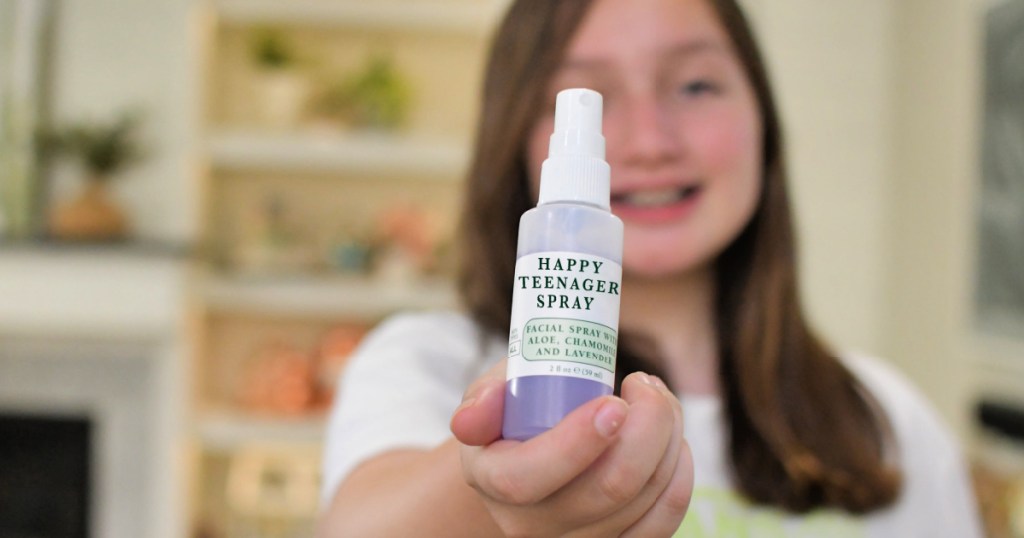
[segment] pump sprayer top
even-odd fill
[[[549,154],[542,166],[538,205],[556,202],[570,202],[583,203],[609,210],[610,182],[610,169],[605,159],[605,142],[602,132],[603,99],[600,93],[587,89],[567,89],[558,93],[556,100],[554,131],[550,139]]]

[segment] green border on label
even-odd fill
[[[606,325],[582,320],[562,318],[533,318],[526,322],[520,335],[520,353],[524,359],[533,362],[549,361],[570,362],[603,369],[614,373],[616,355],[614,351],[610,354],[610,364],[598,359],[583,357],[567,357],[562,354],[564,350],[570,349],[608,356],[607,352],[581,346],[564,344],[563,338],[574,335],[568,327],[575,327],[587,331],[604,331],[610,334],[615,342],[608,344],[606,335],[602,335],[605,339],[598,337],[597,341],[611,346],[613,350],[617,350],[617,331]],[[546,322],[560,325],[561,331],[557,331],[531,334],[528,328],[537,322]],[[527,342],[530,337],[548,337],[554,337],[557,341],[540,344],[531,344]],[[557,355],[541,358],[536,358],[538,347],[556,351]],[[591,336],[585,336],[589,338],[596,338]]]

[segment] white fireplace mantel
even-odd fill
[[[187,535],[185,485],[187,384],[190,346],[186,331],[190,264],[183,255],[158,249],[126,247],[94,247],[14,246],[0,244],[0,410],[29,413],[90,414],[98,423],[98,449],[92,524],[94,536],[176,538]]]
[[[128,248],[66,248],[48,247],[11,249],[0,243],[0,333],[56,333],[86,336],[128,336],[161,338],[174,333],[180,326],[186,302],[187,264],[182,256]]]

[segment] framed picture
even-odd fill
[[[982,161],[982,185],[978,209],[979,226],[978,279],[976,290],[976,305],[982,329],[1024,340],[1024,0],[1004,0],[992,4],[986,15],[985,80]]]
[[[0,238],[26,238],[34,235],[38,222],[42,190],[40,158],[36,149],[36,134],[43,120],[48,91],[46,61],[49,57],[54,13],[54,0],[0,0]]]

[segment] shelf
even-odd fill
[[[377,319],[398,311],[454,307],[457,303],[453,287],[450,282],[439,280],[397,285],[384,283],[368,279],[335,277],[311,278],[296,277],[292,278],[220,277],[214,276],[207,280],[204,292],[206,305],[213,311],[242,312],[281,316],[324,317],[351,317],[370,320]]]
[[[331,135],[300,133],[279,134],[235,131],[219,133],[211,138],[207,146],[212,167],[224,170],[249,170],[253,169],[329,173],[389,173],[419,177],[435,177],[445,181],[459,182],[469,161],[469,152],[465,145],[449,141],[439,141],[398,135]]]
[[[323,442],[325,417],[321,415],[279,418],[253,415],[238,411],[219,410],[206,413],[198,422],[199,437],[205,448],[226,451],[230,451],[246,445],[259,444],[318,444]]]
[[[190,243],[155,240],[135,239],[96,241],[74,241],[45,237],[30,239],[13,239],[0,237],[0,255],[8,253],[49,255],[76,254],[103,256],[116,256],[146,258],[187,259],[193,256],[196,249]]]
[[[213,4],[222,21],[228,24],[242,25],[259,24],[289,24],[309,26],[333,27],[340,26],[385,29],[401,31],[421,31],[486,35],[494,26],[507,4],[507,0],[444,0],[418,1],[382,0],[215,0]]]

